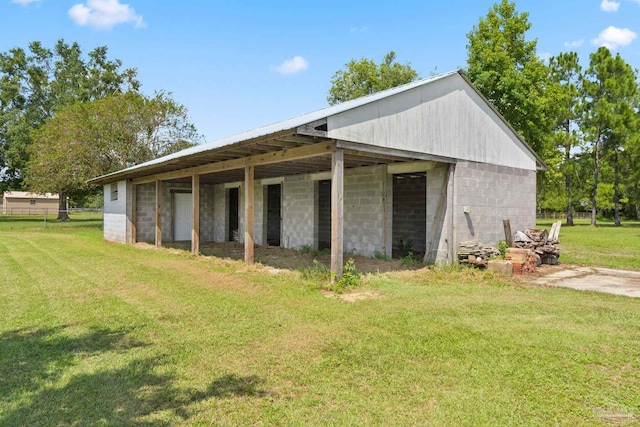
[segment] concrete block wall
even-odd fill
[[[314,218],[315,214],[314,191],[314,182],[309,174],[284,177],[282,192],[283,205],[282,236],[282,246],[289,248],[298,248],[305,245],[314,246]]]
[[[536,171],[474,162],[460,162],[456,165],[454,197],[454,212],[455,238],[456,242],[467,240],[477,240],[485,244],[497,245],[500,240],[504,240],[503,218],[510,218],[512,232],[535,226],[536,188]],[[471,212],[467,214],[463,213],[466,205]]]
[[[226,194],[224,186],[220,184],[213,187],[213,241],[218,242],[222,242],[226,241],[226,226],[227,222],[226,215],[226,199],[225,201]]]
[[[264,245],[265,243],[263,234],[265,233],[264,226],[264,199],[264,194],[266,190],[259,180],[256,180],[254,184],[254,243],[260,245]],[[244,204],[244,200],[241,200],[241,203]]]
[[[156,214],[155,195],[155,183],[136,185],[137,219],[137,241],[151,243],[155,242],[155,219]],[[213,239],[213,211],[214,207],[213,200],[213,186],[209,185],[201,185],[200,192],[200,237],[201,241],[209,241]],[[173,198],[171,194],[171,189],[180,189],[187,190],[191,189],[191,185],[187,183],[174,183],[166,181],[163,184],[162,217],[163,234],[162,238],[164,242],[171,242],[173,238]]]
[[[148,183],[146,184],[136,185],[136,212],[137,210],[136,227],[137,241],[140,242],[153,243],[155,240],[155,218],[156,214],[155,197],[155,183]]]
[[[374,252],[383,250],[384,203],[384,193],[386,174],[386,166],[377,166],[345,170],[344,191],[344,251],[366,256],[373,256]]]
[[[214,185],[208,184],[200,184],[200,242],[214,241]]]

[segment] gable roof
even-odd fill
[[[180,164],[190,159],[195,159],[205,156],[209,153],[220,152],[238,147],[244,143],[277,134],[321,121],[341,113],[388,98],[393,96],[457,74],[490,106],[492,110],[507,126],[515,136],[531,153],[535,157],[539,167],[545,168],[543,161],[491,104],[471,83],[461,70],[456,70],[406,84],[369,95],[344,102],[315,111],[241,133],[199,145],[118,171],[91,179],[89,182],[100,184],[106,183],[135,176],[140,176],[146,173],[152,174],[162,166],[166,166],[165,170],[171,165],[175,165],[175,170],[180,169]],[[187,167],[192,165],[186,164],[181,167]]]

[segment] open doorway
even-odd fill
[[[317,187],[318,189],[317,217],[318,219],[317,223],[318,229],[318,250],[330,249],[331,247],[331,180],[320,180]]]
[[[227,191],[227,204],[228,214],[227,241],[239,241],[239,187],[229,188]]]
[[[416,259],[422,259],[426,248],[426,172],[418,172],[420,173],[393,174],[393,187],[392,232],[393,244],[392,257],[397,258],[402,258],[410,254]]]
[[[268,246],[281,246],[281,231],[282,205],[281,201],[282,191],[282,184],[266,185],[265,209],[266,223],[266,241]]]

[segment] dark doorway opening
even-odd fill
[[[267,191],[266,201],[267,200],[266,212],[267,216],[266,225],[266,238],[268,246],[281,246],[281,184],[275,184],[273,185],[268,185],[266,189]]]
[[[318,250],[331,249],[331,180],[320,180],[318,183],[318,246]]]
[[[228,201],[227,205],[228,207],[228,224],[227,237],[228,241],[239,241],[239,187],[228,189],[227,199]]]
[[[422,259],[426,246],[426,172],[393,175],[393,207],[392,226],[393,246],[392,257],[401,258],[410,254],[416,259]]]

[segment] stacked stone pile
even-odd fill
[[[556,265],[561,252],[560,248],[556,245],[560,243],[558,239],[561,223],[557,222],[552,225],[551,232],[547,232],[547,230],[530,229],[516,232],[514,240],[514,245],[516,248],[529,249],[539,258],[541,263],[546,264]]]
[[[488,245],[484,245],[477,241],[464,241],[460,243],[457,254],[460,263],[472,264],[481,267],[486,267],[489,258],[500,256],[500,251],[496,247]]]

